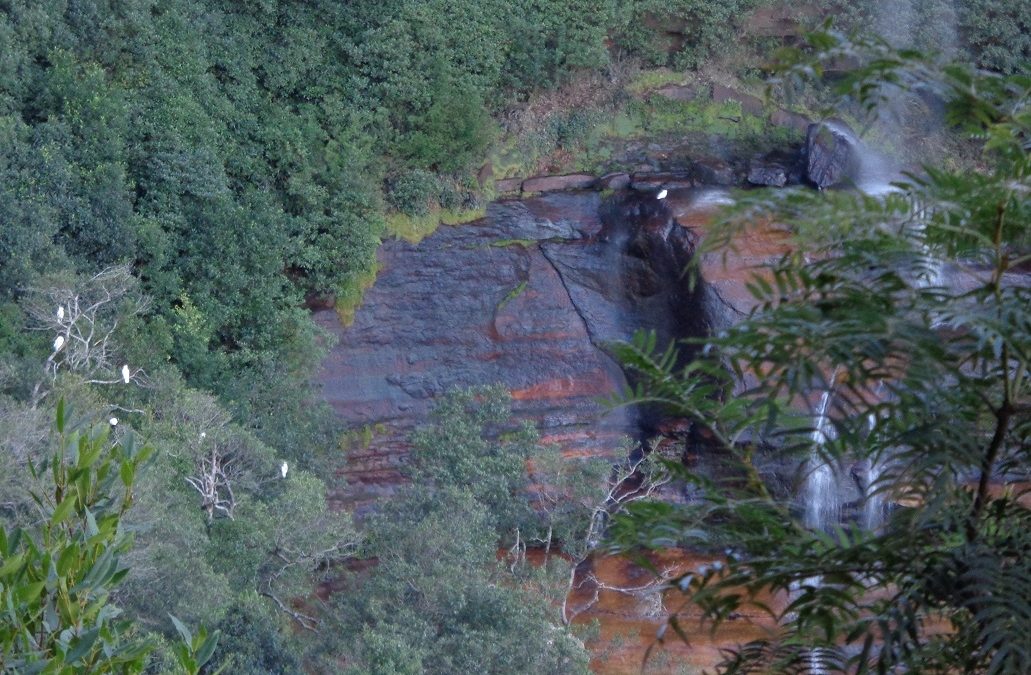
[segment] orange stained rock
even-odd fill
[[[703,624],[700,610],[685,603],[684,597],[678,590],[662,587],[654,572],[668,579],[715,562],[717,558],[675,549],[651,555],[652,570],[641,566],[629,559],[618,556],[598,557],[585,562],[578,571],[568,603],[572,612],[577,612],[573,622],[586,626],[597,619],[600,633],[590,645],[593,657],[591,667],[594,672],[604,674],[641,673],[666,673],[710,669],[722,658],[721,651],[770,635],[776,626],[769,616],[758,610],[746,611],[713,631],[709,624]],[[658,638],[673,611],[677,614],[679,624],[689,639],[686,643],[670,629],[665,629],[662,642]],[[776,607],[783,607],[783,603],[766,600]]]
[[[536,400],[558,398],[567,398],[573,396],[601,396],[609,394],[613,391],[613,380],[608,374],[600,370],[594,370],[581,377],[563,377],[545,380],[523,389],[513,389],[510,394],[514,400]]]

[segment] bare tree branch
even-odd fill
[[[108,268],[86,279],[74,282],[28,289],[24,306],[31,320],[30,329],[47,332],[54,336],[52,351],[44,364],[45,378],[35,386],[32,400],[37,404],[46,394],[46,381],[53,382],[60,370],[75,372],[91,384],[112,385],[122,383],[144,384],[144,374],[141,368],[130,368],[125,363],[120,367],[115,359],[113,338],[122,320],[146,312],[149,303],[137,291],[137,280],[132,274],[130,265],[124,264]]]

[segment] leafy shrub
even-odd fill
[[[470,88],[452,83],[443,83],[437,91],[433,102],[425,113],[414,117],[414,127],[404,138],[399,148],[400,154],[416,165],[428,169],[435,169],[444,173],[456,173],[463,172],[482,159],[493,136],[493,123],[480,98]]]
[[[733,39],[738,19],[761,0],[674,0],[667,2],[645,0],[641,2],[631,2],[624,5],[621,27],[616,36],[616,44],[628,52],[644,59],[646,63],[656,66],[672,66],[679,69],[691,69],[699,67],[704,60],[716,52],[728,41]],[[680,32],[684,42],[676,49],[671,35],[667,31],[672,28]]]
[[[414,169],[404,172],[388,180],[388,186],[387,199],[391,206],[408,215],[421,216],[428,214],[433,206],[436,206],[440,190],[437,176],[431,172],[421,169]]]
[[[497,550],[504,537],[507,545],[519,531],[525,539],[544,535],[544,521],[554,515],[555,530],[568,534],[574,529],[585,530],[588,513],[577,505],[553,514],[536,514],[528,502],[526,464],[530,455],[540,453],[533,430],[524,425],[506,435],[511,423],[507,396],[500,387],[456,392],[440,401],[434,412],[434,424],[415,435],[410,474],[414,482],[385,504],[368,524],[368,549],[378,564],[353,582],[353,590],[338,596],[339,635],[346,635],[354,673],[460,673],[473,672],[566,674],[587,672],[587,654],[583,646],[563,623],[549,597],[528,587],[526,578],[513,574],[518,565],[498,562]],[[561,581],[568,579],[568,567],[562,565]],[[563,528],[571,523],[581,524],[582,528]]]
[[[1027,72],[1031,67],[1031,4],[1024,2],[1013,2],[1006,0],[958,0],[962,36],[980,65],[1004,73]]]
[[[83,419],[75,419],[63,399],[57,403],[53,454],[39,462],[29,459],[31,477],[46,489],[32,494],[41,516],[32,530],[0,527],[0,597],[6,609],[0,621],[0,651],[5,669],[20,672],[140,673],[156,642],[140,637],[138,628],[111,601],[111,594],[130,571],[122,560],[133,544],[121,521],[134,500],[137,473],[153,455],[153,447],[138,447],[131,431],[112,441],[109,427],[96,428]],[[193,675],[210,659],[219,635],[209,635],[202,627],[195,636],[176,617],[171,619],[183,640],[172,645],[179,671]]]

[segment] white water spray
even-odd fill
[[[829,422],[828,412],[838,374],[837,367],[832,374],[826,389],[822,393],[814,415],[814,428],[811,434],[812,446],[807,465],[807,474],[804,488],[805,510],[805,524],[809,529],[826,531],[840,520],[841,503],[836,472],[833,465],[825,459],[823,451],[833,432]],[[827,672],[822,662],[823,650],[815,648],[808,652],[808,671],[814,675],[822,675]],[[813,576],[802,581],[799,587],[812,586],[819,587],[823,582],[822,576]]]
[[[808,462],[804,493],[805,503],[805,523],[808,528],[825,530],[839,521],[841,506],[836,474],[833,466],[823,458],[823,451],[833,432],[829,425],[828,410],[833,391],[833,384],[837,376],[837,369],[835,369],[828,387],[822,394],[815,414],[813,431],[811,435],[812,448]]]

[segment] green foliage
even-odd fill
[[[402,142],[400,153],[416,165],[448,173],[464,172],[482,160],[492,139],[492,120],[474,91],[456,82],[443,82],[438,85],[441,91],[424,114],[415,118],[415,128]]]
[[[1004,0],[963,0],[957,2],[962,36],[977,59],[978,65],[1005,73],[1026,72],[1031,68],[1031,7],[1025,2],[1008,2]]]
[[[215,649],[218,639],[218,633],[209,635],[204,627],[200,627],[195,635],[178,619],[174,615],[170,617],[181,640],[173,645],[173,651],[182,670],[189,675],[197,675],[201,672],[201,668],[209,661]]]
[[[623,18],[621,29],[616,36],[616,44],[628,52],[644,59],[647,63],[657,66],[671,65],[680,69],[697,69],[705,59],[718,52],[729,41],[734,40],[737,21],[750,9],[761,3],[757,0],[674,0],[670,2],[645,0],[621,3]],[[683,34],[683,42],[678,47],[673,44],[670,27]],[[660,25],[665,30],[656,30]]]
[[[497,438],[490,437],[499,433],[499,425],[507,423],[510,415],[507,397],[503,389],[495,387],[491,389],[458,391],[444,398],[433,411],[434,424],[414,435],[413,440],[418,450],[412,457],[409,474],[423,483],[441,488],[461,486],[496,519],[495,530],[502,534],[526,522],[529,517],[529,506],[521,490],[526,482],[526,463],[536,448],[537,434],[531,426],[524,424],[516,431]]]
[[[132,544],[121,522],[133,501],[137,472],[153,455],[152,447],[138,447],[131,431],[112,442],[108,428],[97,429],[84,420],[75,418],[63,399],[56,406],[54,453],[38,463],[29,459],[29,473],[47,487],[45,492],[31,493],[40,515],[33,530],[0,528],[0,592],[6,610],[0,623],[0,666],[13,672],[141,672],[154,643],[139,636],[132,622],[121,617],[123,612],[110,601],[112,592],[130,572],[121,560]],[[217,641],[217,633],[209,636],[202,627],[195,638],[177,618],[170,618],[184,640],[174,645],[181,672],[196,673],[209,659]]]
[[[438,179],[433,173],[420,169],[412,169],[389,180],[387,198],[391,206],[406,214],[414,216],[423,216],[429,214],[431,208],[437,204],[440,188]]]
[[[899,6],[867,1],[821,0],[817,5],[822,16],[832,17],[836,29],[884,38],[896,48],[914,49],[955,59],[962,49],[978,66],[1002,73],[1026,72],[1031,59],[1031,9],[1026,2],[1009,2],[1005,0],[915,0]]]
[[[3,104],[3,154],[5,227],[0,242],[5,263],[0,286],[8,296],[40,274],[73,265],[86,273],[122,260],[133,260],[157,315],[175,334],[174,356],[194,383],[218,389],[230,373],[309,351],[313,339],[298,308],[302,292],[331,289],[347,275],[368,265],[381,226],[376,172],[366,169],[372,155],[362,111],[341,105],[347,96],[343,78],[304,90],[305,104],[293,105],[301,77],[311,77],[336,56],[325,44],[320,15],[283,6],[270,17],[260,8],[240,5],[220,12],[185,0],[163,6],[145,0],[117,10],[98,6],[79,11],[15,4],[0,16],[9,68],[0,80]],[[279,23],[283,41],[265,34],[264,22]],[[261,57],[265,49],[286,52],[289,62]]]
[[[413,484],[385,504],[368,525],[368,553],[377,559],[376,567],[353,580],[354,588],[340,595],[336,617],[353,657],[350,673],[536,672],[545,673],[586,672],[587,656],[583,646],[559,620],[556,606],[530,584],[534,574],[515,573],[518,561],[503,564],[497,559],[501,537],[541,531],[542,520],[548,517],[529,508],[525,462],[537,449],[533,432],[524,426],[502,439],[497,435],[510,424],[508,402],[503,390],[496,388],[457,392],[442,400],[434,413],[435,425],[416,434],[411,471]],[[581,532],[587,528],[585,508],[568,515],[567,522],[579,520]]]
[[[586,672],[587,657],[582,645],[557,621],[557,610],[543,598],[519,588],[507,570],[496,563],[496,534],[493,526],[494,516],[461,489],[442,489],[427,495],[410,494],[395,508],[390,508],[376,526],[375,550],[380,562],[369,580],[363,582],[361,592],[347,600],[349,613],[367,627],[355,644],[355,654],[364,665],[356,672],[410,672],[443,673],[488,671],[506,673],[540,672],[545,673]]]
[[[111,591],[129,572],[119,561],[131,543],[118,524],[131,503],[136,471],[152,452],[151,448],[137,448],[131,435],[118,444],[109,443],[107,430],[81,429],[82,421],[73,421],[62,400],[57,407],[57,450],[51,459],[32,468],[33,475],[43,476],[50,487],[46,494],[33,494],[42,518],[37,531],[0,529],[0,586],[6,611],[0,626],[0,653],[5,669],[30,670],[113,672],[123,669],[140,670],[151,645],[131,635],[131,623],[116,619],[121,612],[107,601]]]
[[[257,596],[244,596],[230,607],[218,625],[221,637],[220,642],[211,659],[211,663],[218,664],[225,672],[247,674],[279,673],[296,672],[302,667],[295,650],[283,632],[281,624]]]
[[[126,518],[138,533],[132,563],[135,570],[127,579],[121,603],[148,624],[155,625],[169,612],[188,621],[219,621],[234,599],[260,597],[279,611],[293,597],[306,595],[333,563],[352,554],[357,539],[348,514],[328,511],[325,485],[291,456],[287,478],[280,476],[281,455],[240,426],[212,396],[188,390],[173,380],[154,382],[159,397],[153,402],[162,415],[148,427],[156,442],[175,449],[156,458],[157,470],[148,473],[137,505]],[[204,480],[214,467],[224,474],[224,480],[212,484]],[[318,617],[304,615],[310,629],[318,625]],[[232,643],[218,653],[233,654]]]
[[[637,506],[615,526],[616,540],[627,546],[726,546],[726,562],[676,579],[675,585],[715,625],[750,607],[770,613],[779,625],[775,635],[743,646],[720,665],[727,672],[793,672],[816,665],[825,672],[1021,672],[1030,658],[1026,634],[1031,622],[1031,568],[1027,561],[1031,514],[1021,502],[1028,492],[1018,484],[1031,465],[1029,435],[1031,295],[1016,275],[1026,263],[1031,232],[1031,201],[1028,197],[1031,80],[988,75],[955,65],[938,72],[911,53],[898,54],[882,47],[866,68],[842,82],[841,90],[872,106],[899,86],[931,88],[949,102],[949,121],[984,138],[983,173],[928,168],[897,183],[897,191],[880,196],[802,190],[743,194],[705,245],[705,253],[725,247],[760,223],[785,223],[796,233],[792,251],[753,277],[750,287],[758,305],[748,317],[708,339],[702,357],[676,373],[674,353],[656,354],[654,339],[641,337],[618,350],[625,365],[639,374],[642,384],[632,398],[661,404],[705,430],[706,447],[732,467],[714,477],[679,469],[681,476],[699,487],[700,500],[690,505],[656,504]],[[795,488],[821,466],[847,472],[849,465],[870,467],[860,507],[888,512],[883,526],[870,528],[850,519],[821,528],[792,504]],[[814,58],[870,54],[823,33],[813,37],[812,52],[794,65],[792,73],[812,72]],[[940,274],[969,274],[963,285],[946,284]],[[771,606],[770,595],[788,598],[787,606]],[[793,481],[784,477],[784,467],[799,467]],[[826,396],[825,418],[817,409]]]

